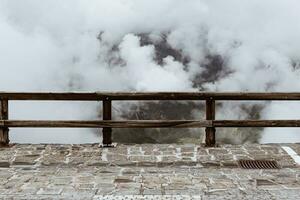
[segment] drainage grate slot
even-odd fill
[[[245,169],[279,169],[279,166],[277,162],[272,160],[239,160],[238,163],[239,167]]]

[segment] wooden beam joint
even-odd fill
[[[215,135],[216,130],[214,126],[212,121],[212,127],[206,127],[205,130],[206,135],[205,140],[205,142],[207,147],[211,147],[215,146],[216,142]],[[212,97],[207,100],[206,101],[206,120],[215,120],[215,99],[214,101]]]

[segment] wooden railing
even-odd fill
[[[50,128],[54,127],[79,128],[103,128],[103,145],[107,146],[111,146],[112,142],[112,128],[188,128],[205,128],[206,134],[206,139],[205,141],[207,146],[214,146],[216,142],[215,137],[216,127],[300,127],[300,120],[215,120],[215,102],[218,100],[241,100],[272,100],[285,101],[300,100],[300,93],[218,93],[186,92],[167,92],[143,93],[139,92],[135,93],[129,92],[103,93],[105,92],[87,93],[16,93],[0,92],[0,145],[4,146],[9,144],[9,127],[43,127]],[[206,120],[124,120],[122,121],[112,120],[112,101],[118,101],[145,100],[202,100],[206,101]],[[66,121],[48,120],[9,120],[8,111],[8,101],[24,101],[26,100],[50,101],[102,101],[103,105],[103,120],[70,120]]]

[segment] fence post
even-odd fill
[[[8,120],[8,100],[6,99],[0,99],[0,120]],[[3,127],[1,128],[0,129],[0,146],[8,146],[9,144],[9,134],[8,136],[9,129],[7,127]]]
[[[206,132],[206,136],[205,140],[206,146],[210,147],[214,146],[216,142],[215,138],[215,134],[216,130],[215,127],[206,127],[205,132]],[[210,99],[206,100],[206,120],[215,120],[215,99],[214,101],[211,97]]]
[[[103,136],[103,142],[102,142],[104,146],[111,146],[112,144],[112,128],[106,127],[105,126],[102,130]],[[107,99],[103,100],[103,120],[110,120],[112,119],[111,114],[111,109],[112,111],[111,104],[111,100]]]

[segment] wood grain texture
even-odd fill
[[[0,127],[27,127],[62,128],[102,128],[106,127],[111,128],[186,128],[221,127],[300,127],[300,120],[125,120],[123,121],[101,120],[51,120],[0,120]]]
[[[0,99],[17,100],[58,100],[81,101],[91,101],[114,100],[206,100],[210,99],[219,100],[300,100],[300,93],[296,92],[292,93],[284,93],[280,92],[272,93],[262,93],[240,92],[60,92],[62,93],[56,92],[39,93],[35,92],[19,93],[9,92],[0,92]]]
[[[213,121],[213,126],[218,127],[300,127],[300,120],[217,120]]]
[[[210,127],[213,122],[204,120],[203,121],[189,120],[130,120],[122,121],[100,120],[85,121],[79,120],[58,121],[56,120],[0,120],[0,127],[30,127],[59,128],[106,128],[104,127],[113,128],[171,128],[187,128]]]
[[[112,104],[111,100],[104,100],[103,103],[103,120],[111,120],[112,118]],[[103,135],[103,139],[102,143],[105,145],[111,145],[112,143],[112,128],[110,127],[104,127],[102,130]]]
[[[205,141],[206,145],[207,146],[211,147],[215,145],[216,141],[215,136],[216,129],[213,127],[206,127],[205,131],[206,133]],[[206,120],[214,120],[215,118],[215,101],[211,99],[210,100],[206,100]]]
[[[3,125],[1,129],[1,124],[3,124],[4,123],[0,123],[0,146],[7,146],[9,143],[9,137],[8,133],[9,131],[8,127],[4,126]],[[1,99],[0,102],[0,121],[9,119],[8,118],[8,100]]]

